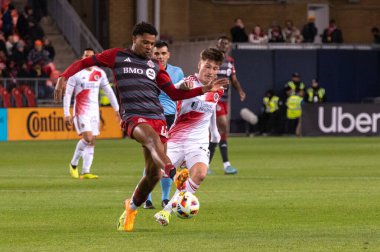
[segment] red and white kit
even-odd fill
[[[74,91],[74,100],[73,119],[76,130],[79,135],[87,131],[91,131],[93,135],[99,135],[99,88],[102,88],[109,99],[111,104],[115,111],[119,111],[119,106],[117,102],[116,97],[109,83],[105,73],[100,67],[92,67],[91,70],[85,68],[68,79],[64,101],[64,116],[70,116],[70,104],[72,95]]]
[[[208,149],[210,133],[209,128],[212,123],[212,129],[217,129],[216,124],[216,105],[223,93],[223,89],[217,92],[209,92],[199,96],[190,99],[179,101],[177,104],[176,118],[174,123],[169,131],[169,137],[167,154],[174,166],[180,165],[183,160],[186,160],[187,167],[190,168],[197,162],[201,162],[207,165],[209,164],[209,151]],[[204,86],[200,82],[196,74],[188,77],[187,80],[192,81],[194,85],[193,88]],[[218,134],[217,130],[212,130],[211,134]]]

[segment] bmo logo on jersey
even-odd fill
[[[126,74],[138,74],[143,75],[144,73],[143,69],[139,68],[128,67],[124,67],[123,69],[123,73]]]

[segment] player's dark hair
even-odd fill
[[[200,55],[201,60],[208,60],[215,61],[216,63],[221,65],[222,64],[224,59],[224,55],[219,49],[212,47],[211,47],[202,51]]]
[[[164,41],[160,40],[156,42],[155,45],[156,48],[160,48],[167,47],[169,50],[169,47],[167,43]]]
[[[145,33],[157,36],[157,34],[158,34],[156,29],[152,24],[145,22],[140,22],[134,26],[132,34],[133,36],[142,35]]]
[[[86,51],[91,51],[95,54],[96,53],[94,49],[90,47],[87,48],[83,50]]]
[[[223,36],[219,36],[217,39],[217,41],[222,40],[226,40],[230,41],[230,38],[228,36],[222,35]]]

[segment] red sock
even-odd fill
[[[166,164],[164,168],[165,174],[172,179],[173,179],[176,173],[176,169],[173,165],[169,163],[170,164]]]

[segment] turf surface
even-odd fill
[[[302,251],[380,251],[380,138],[231,138],[229,142],[231,162],[240,172],[234,176],[223,175],[219,152],[212,165],[213,174],[208,176],[197,193],[201,204],[200,213],[194,219],[182,220],[173,216],[168,227],[161,227],[152,219],[156,210],[139,210],[133,233],[116,232],[116,222],[122,211],[122,200],[130,195],[142,173],[143,163],[141,149],[133,140],[98,140],[92,171],[100,176],[100,180],[73,180],[68,173],[68,164],[76,143],[72,141],[0,142],[0,251]],[[153,200],[156,207],[160,206],[160,186],[154,190]]]

